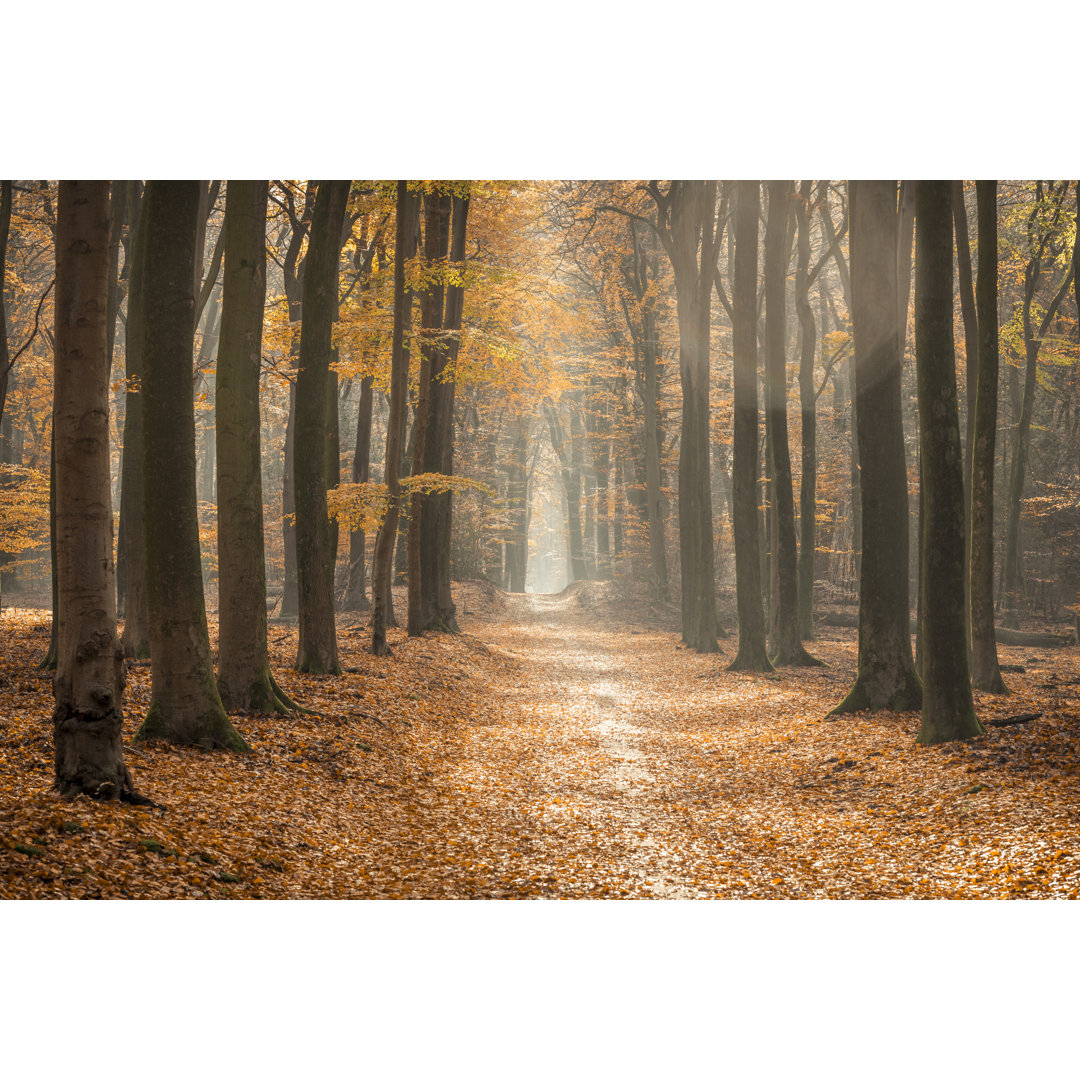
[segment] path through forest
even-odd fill
[[[611,583],[580,583],[555,596],[512,596],[475,581],[454,586],[465,633],[408,639],[403,629],[392,630],[393,657],[373,657],[365,618],[339,618],[342,677],[305,676],[289,670],[296,651],[296,624],[275,623],[271,631],[272,661],[287,692],[314,712],[287,716],[237,715],[236,722],[254,749],[250,756],[132,742],[150,700],[150,669],[132,664],[125,699],[125,756],[137,784],[157,807],[66,802],[51,793],[50,679],[34,667],[49,636],[46,612],[4,611],[0,657],[0,897],[471,898],[800,898],[1073,897],[1080,895],[1080,650],[1001,646],[1012,692],[1008,698],[976,695],[982,719],[1037,712],[1039,718],[961,743],[917,747],[918,713],[825,717],[854,677],[855,630],[823,627],[812,649],[828,666],[762,676],[725,671],[736,643],[725,639],[720,654],[700,655],[681,647],[667,612]]]
[[[670,632],[636,631],[607,619],[595,602],[602,586],[584,586],[553,596],[507,596],[505,616],[482,627],[487,640],[516,662],[516,675],[492,686],[494,719],[471,727],[446,790],[467,793],[474,828],[447,842],[445,857],[469,870],[460,895],[579,897],[817,897],[1074,895],[1080,875],[1070,839],[1076,835],[1075,773],[1065,741],[1049,717],[1036,747],[1051,776],[1029,777],[1032,730],[997,729],[974,743],[927,750],[913,745],[918,714],[824,718],[853,676],[850,634],[814,644],[831,666],[763,677],[724,672],[725,656],[701,656],[677,647]],[[1005,705],[984,697],[984,716]]]

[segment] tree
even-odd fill
[[[761,581],[761,564],[758,525],[758,449],[757,354],[757,273],[760,185],[758,181],[738,181],[736,206],[734,281],[733,285],[734,417],[732,482],[733,490],[733,530],[735,553],[739,644],[737,654],[728,670],[773,671],[767,652]]]
[[[296,383],[294,457],[297,565],[299,598],[299,645],[296,670],[316,674],[340,674],[333,603],[334,569],[326,496],[328,483],[326,458],[329,367],[332,353],[331,333],[338,306],[338,264],[350,181],[319,181],[304,270],[304,315],[301,328],[299,367]]]
[[[699,652],[718,652],[709,440],[709,349],[711,302],[719,237],[714,220],[717,185],[715,181],[671,181],[665,193],[654,180],[648,188],[657,206],[659,234],[671,262],[675,278],[683,409],[679,462],[679,519],[682,621],[682,641]]]
[[[1004,563],[1004,588],[1005,626],[1016,626],[1024,599],[1023,551],[1021,541],[1020,515],[1026,478],[1040,349],[1071,282],[1072,262],[1065,271],[1036,329],[1034,308],[1037,293],[1046,269],[1047,258],[1060,243],[1065,222],[1063,212],[1069,181],[1048,182],[1036,181],[1036,199],[1027,218],[1027,238],[1030,255],[1024,272],[1024,290],[1021,308],[1021,318],[1025,363],[1023,394],[1013,440],[1006,508],[1006,529]],[[1080,229],[1075,242],[1080,244]]]
[[[137,737],[144,739],[161,739],[179,744],[246,751],[250,748],[228,719],[216,688],[203,593],[196,498],[195,422],[192,372],[195,304],[194,266],[200,183],[196,181],[149,181],[146,188],[143,353],[144,469],[154,482],[146,485],[144,500],[152,685],[151,703]]]
[[[994,555],[993,534],[994,512],[993,482],[997,420],[998,372],[999,367],[997,181],[976,181],[978,244],[975,296],[978,348],[977,358],[978,370],[975,399],[969,404],[973,417],[970,451],[972,473],[970,483],[970,559],[971,675],[973,688],[994,693],[1008,693],[999,668],[994,630],[994,594],[993,585]]]
[[[952,189],[949,181],[920,181],[916,193],[916,351],[923,502],[922,543],[923,702],[918,742],[930,745],[985,733],[974,709],[968,663],[967,614],[964,607],[965,507],[953,337],[953,268]]]
[[[775,502],[777,546],[776,560],[778,590],[773,665],[814,666],[822,663],[810,655],[802,645],[798,619],[798,578],[793,486],[787,423],[786,327],[786,274],[789,250],[787,242],[791,181],[769,181],[769,206],[765,239],[766,363],[766,424],[768,451],[772,467],[772,486]]]
[[[294,372],[299,350],[299,333],[295,328],[301,321],[303,306],[303,262],[301,255],[311,222],[318,183],[310,180],[304,187],[302,207],[297,211],[295,196],[288,182],[277,182],[281,195],[275,201],[286,213],[290,225],[289,242],[282,261],[283,282],[290,326],[294,328],[289,349],[291,365]],[[288,415],[283,455],[282,490],[282,537],[284,553],[284,583],[279,615],[283,618],[298,618],[299,606],[297,585],[295,519],[295,481],[293,472],[295,436],[295,403],[296,383],[294,374],[290,379]]]
[[[425,472],[451,476],[454,471],[454,412],[456,389],[455,369],[460,347],[464,300],[465,241],[471,194],[470,186],[463,191],[457,189],[450,195],[451,227],[449,261],[439,347],[432,356],[429,418],[425,454]],[[451,596],[450,577],[453,508],[453,489],[427,495],[421,526],[421,585],[424,628],[458,632],[456,610]]]
[[[225,219],[222,231],[225,255],[220,339],[216,375],[216,452],[218,508],[218,568],[219,614],[218,689],[223,704],[228,710],[283,711],[292,705],[271,676],[268,658],[260,430],[259,389],[266,282],[265,247],[268,181],[231,181],[227,184]]]
[[[123,653],[117,638],[109,461],[108,345],[107,322],[109,214],[108,182],[65,181],[59,184],[56,256],[56,296],[53,429],[55,438],[58,606],[58,652],[54,691],[55,789],[64,796],[85,794],[95,798],[142,802],[122,758],[122,698],[125,683]]]
[[[144,343],[146,328],[144,293],[146,266],[146,221],[147,205],[143,194],[138,198],[139,212],[131,236],[131,261],[128,292],[125,355],[125,414],[124,419],[119,548],[123,562],[123,590],[119,602],[124,612],[125,624],[122,639],[125,657],[144,658],[150,656],[150,633],[147,600],[147,565],[143,506],[145,489],[144,454]],[[136,194],[133,190],[128,201],[133,208]]]
[[[415,243],[415,194],[409,191],[407,181],[399,180],[397,186],[396,231],[394,273],[394,319],[391,355],[390,408],[387,431],[384,478],[387,487],[388,509],[382,526],[377,535],[373,563],[372,584],[373,595],[372,652],[376,655],[389,655],[391,651],[386,641],[387,613],[401,496],[400,471],[406,407],[409,355],[405,337],[411,320],[412,294],[406,287],[405,262]]]
[[[850,187],[852,228],[851,257],[857,438],[862,474],[860,488],[863,528],[863,551],[859,584],[859,636],[857,677],[851,689],[832,714],[872,709],[912,710],[921,706],[922,688],[912,659],[908,583],[908,494],[901,405],[901,368],[897,307],[897,190],[895,181],[852,181]]]
[[[451,198],[449,193],[436,187],[425,192],[424,254],[427,278],[420,296],[421,330],[418,388],[414,412],[412,474],[417,477],[428,471],[439,472],[439,467],[429,469],[428,450],[429,420],[432,411],[433,371],[441,353],[441,337],[445,291],[445,267],[450,239]],[[421,491],[412,491],[408,524],[408,592],[407,630],[410,636],[421,635],[426,625],[421,574],[421,527],[427,499]],[[441,455],[437,449],[433,457],[432,463],[441,466]]]

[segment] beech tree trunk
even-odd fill
[[[734,280],[732,288],[734,399],[732,486],[733,492],[733,532],[736,568],[736,588],[738,619],[738,651],[728,670],[773,671],[767,653],[762,593],[758,501],[758,441],[759,423],[757,389],[757,274],[760,191],[759,181],[739,181],[737,189]]]
[[[908,500],[901,397],[901,364],[897,307],[897,190],[895,181],[852,181],[850,187],[852,229],[851,256],[857,438],[862,466],[861,503],[864,532],[859,594],[859,640],[856,682],[831,715],[865,710],[911,711],[921,706],[922,690],[912,657],[910,630]]]
[[[370,453],[373,401],[373,377],[367,376],[362,379],[358,409],[357,430],[351,477],[352,483],[358,484],[370,481]],[[349,568],[343,606],[344,610],[364,612],[370,609],[371,604],[367,597],[365,587],[366,565],[366,536],[363,530],[358,529],[349,534]]]
[[[802,645],[798,617],[798,574],[794,511],[794,496],[787,423],[786,332],[786,277],[788,258],[787,232],[791,186],[791,181],[769,181],[769,209],[766,229],[765,256],[767,431],[772,468],[777,540],[776,554],[777,594],[775,654],[769,658],[775,666],[814,666],[822,663],[810,655]]]
[[[999,668],[994,629],[994,600],[993,591],[994,549],[993,539],[994,507],[993,487],[997,416],[998,378],[998,274],[997,181],[977,181],[978,273],[975,292],[978,333],[978,375],[975,398],[971,405],[974,414],[971,439],[970,526],[971,675],[973,688],[999,694],[1008,693]]]
[[[297,575],[299,602],[299,641],[296,671],[314,674],[340,675],[334,611],[334,564],[327,507],[327,427],[329,368],[332,357],[331,333],[338,306],[338,271],[343,227],[350,181],[324,180],[319,182],[304,269],[304,314],[301,327],[299,366],[296,383],[296,420],[293,465],[295,483]]]
[[[143,356],[144,474],[155,479],[144,492],[148,608],[150,621],[152,701],[137,738],[240,751],[251,750],[225,714],[215,682],[204,601],[196,504],[196,468],[193,381],[195,236],[199,207],[198,181],[149,181],[146,188]]]
[[[124,593],[120,601],[125,620],[122,642],[125,657],[144,659],[150,656],[151,645],[147,599],[147,575],[144,505],[144,344],[146,321],[144,300],[146,265],[146,200],[144,192],[139,201],[139,213],[131,235],[131,266],[128,283],[125,365],[126,386],[123,443],[120,527],[124,565]]]
[[[83,794],[100,799],[146,802],[136,792],[122,753],[122,699],[125,681],[123,655],[117,635],[110,480],[108,306],[109,231],[109,186],[107,181],[62,181],[59,186],[57,220],[53,431],[55,464],[58,651],[54,690],[54,790],[67,797]]]
[[[719,650],[715,595],[714,549],[709,443],[709,350],[711,304],[717,252],[717,241],[714,218],[717,188],[716,181],[672,181],[666,195],[661,195],[657,183],[650,183],[650,190],[658,206],[661,237],[674,270],[682,395],[682,428],[679,463],[679,522],[682,620],[682,642],[699,652],[715,652]]]
[[[372,652],[376,655],[389,655],[391,651],[386,641],[387,615],[401,497],[400,470],[406,410],[409,355],[405,339],[411,319],[412,293],[406,289],[405,262],[415,243],[415,195],[409,192],[407,182],[400,179],[397,184],[396,234],[394,272],[394,318],[391,360],[390,403],[388,420],[384,476],[388,491],[388,510],[376,540],[373,564],[372,587],[373,591]]]
[[[266,285],[265,260],[268,181],[229,181],[223,229],[225,257],[220,339],[216,375],[216,420],[218,516],[219,647],[217,684],[223,705],[229,710],[286,711],[289,702],[276,692],[268,657],[260,434],[259,384]]]
[[[522,594],[525,590],[528,554],[527,515],[527,481],[528,417],[519,413],[511,421],[512,443],[507,462],[507,502],[511,525],[510,534],[505,545],[505,561],[509,592]]]
[[[303,207],[298,215],[289,188],[282,187],[285,208],[290,220],[291,233],[283,264],[283,279],[290,325],[294,328],[290,357],[294,371],[298,362],[299,346],[299,326],[303,311],[303,261],[300,257],[301,248],[307,236],[317,192],[317,182],[309,181],[305,188]],[[296,379],[290,383],[289,404],[283,455],[282,492],[282,531],[284,558],[284,575],[282,596],[278,614],[282,618],[297,618],[299,610],[296,558],[294,462]]]
[[[432,410],[433,368],[437,366],[441,354],[445,291],[445,267],[450,242],[451,198],[446,191],[432,190],[425,194],[424,253],[428,278],[420,299],[421,321],[420,363],[415,411],[412,474],[417,476],[427,472],[438,472],[441,465],[441,447],[436,445],[439,432],[433,432],[432,447],[429,455],[429,420]],[[427,624],[421,566],[422,519],[429,503],[429,497],[420,492],[412,492],[408,525],[407,631],[410,636],[420,636]],[[429,599],[428,610],[437,606]]]
[[[795,205],[798,238],[795,289],[795,305],[800,328],[800,361],[798,374],[801,420],[801,460],[798,583],[798,620],[800,639],[809,641],[813,636],[813,595],[816,555],[816,489],[817,467],[816,442],[816,396],[814,384],[814,363],[816,351],[817,329],[809,296],[810,274],[810,201],[812,194],[812,181],[803,180]]]
[[[968,663],[967,614],[964,607],[964,493],[953,337],[953,267],[952,190],[950,181],[920,181],[916,194],[916,342],[923,505],[922,536],[922,571],[923,696],[919,743],[930,744],[973,737],[985,733],[974,709]]]
[[[454,411],[456,380],[447,377],[447,367],[455,362],[459,351],[465,289],[459,278],[447,283],[443,324],[443,344],[433,358],[431,400],[427,446],[427,470],[450,476],[454,470]],[[452,491],[430,495],[426,505],[422,536],[421,571],[425,628],[454,632],[459,630],[451,590],[451,542],[453,507]],[[466,255],[465,244],[470,195],[454,194],[451,199],[452,220],[449,261],[459,275],[463,272]]]

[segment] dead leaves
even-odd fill
[[[633,633],[609,620],[621,609],[606,585],[547,598],[492,596],[471,585],[460,598],[470,635],[414,638],[392,631],[395,657],[378,660],[366,652],[367,631],[341,632],[345,677],[321,679],[291,673],[295,631],[275,634],[274,671],[288,693],[319,716],[233,718],[256,752],[249,757],[145,745],[126,758],[138,786],[165,809],[63,802],[51,795],[50,682],[33,671],[45,640],[42,615],[4,611],[0,730],[0,896],[277,898],[284,897],[710,897],[1076,897],[1080,882],[1076,829],[1080,680],[1075,648],[1027,657],[1007,700],[977,695],[983,719],[1041,712],[1027,723],[991,728],[980,739],[928,749],[914,745],[918,714],[861,714],[829,722],[822,719],[852,679],[855,631],[838,629],[814,643],[831,667],[764,678],[724,672],[725,657],[676,650],[677,636],[666,630]],[[125,737],[130,741],[149,699],[149,671],[133,667],[126,702]]]

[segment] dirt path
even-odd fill
[[[967,793],[993,744],[926,750],[913,746],[918,716],[877,715],[830,722],[823,718],[852,678],[851,634],[814,643],[829,667],[763,678],[725,673],[723,656],[699,656],[678,648],[674,634],[611,627],[587,608],[588,594],[569,592],[555,596],[508,597],[506,616],[471,628],[515,663],[516,676],[492,685],[489,720],[468,728],[455,769],[435,781],[434,820],[412,822],[422,832],[434,829],[450,803],[464,804],[468,828],[442,836],[419,857],[443,861],[443,884],[434,895],[468,897],[810,898],[1075,895],[1080,872],[1068,838],[1077,832],[1076,775],[1063,771],[1061,787],[1044,790],[1005,770],[984,792]],[[998,731],[987,742],[1011,741]],[[433,895],[425,887],[403,895]]]

